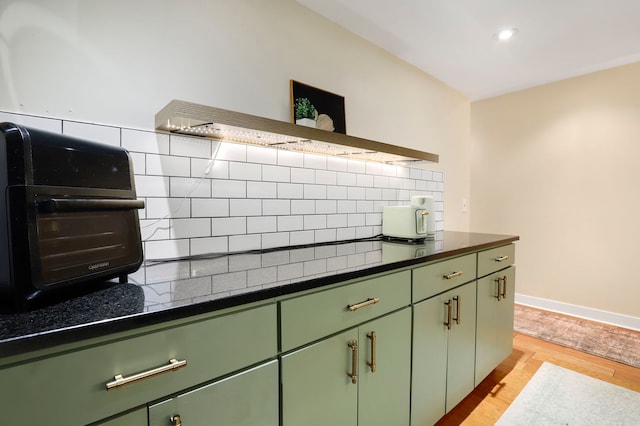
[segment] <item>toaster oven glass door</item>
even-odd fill
[[[141,262],[140,238],[136,212],[132,210],[76,211],[63,211],[49,213],[41,212],[37,215],[37,228],[39,244],[42,284],[47,285],[66,280],[94,275],[101,275],[110,270]]]

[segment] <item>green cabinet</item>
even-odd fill
[[[513,346],[514,299],[515,289],[515,267],[510,267],[478,280],[477,299],[477,338],[475,384],[476,386],[498,365],[511,354]]]
[[[476,281],[468,283],[414,305],[413,314],[412,384],[411,403],[411,424],[415,426],[431,425],[456,405],[474,389],[474,378],[476,317]]]
[[[278,373],[278,362],[274,360],[207,385],[150,406],[149,411],[149,426],[168,426],[176,423],[178,418],[185,425],[279,426]]]
[[[304,425],[309,426],[353,426],[357,425],[374,426],[407,425],[409,421],[409,411],[411,327],[411,316],[409,307],[399,311],[371,321],[282,356],[282,426]]]

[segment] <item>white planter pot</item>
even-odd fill
[[[306,118],[301,118],[303,119],[298,119],[296,120],[296,124],[299,125],[316,128],[316,121],[312,119]]]

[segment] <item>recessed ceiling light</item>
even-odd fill
[[[499,40],[504,41],[505,41],[510,39],[517,34],[518,30],[517,28],[504,28],[497,32],[497,33],[493,36]]]

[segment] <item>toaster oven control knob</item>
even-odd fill
[[[171,422],[171,426],[182,426],[182,423],[181,418],[179,414],[176,414],[170,418]]]

